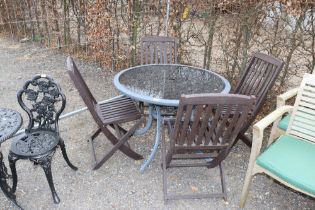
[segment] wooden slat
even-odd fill
[[[224,128],[225,130],[227,126],[227,122],[230,117],[231,117],[230,115],[232,108],[232,104],[228,104],[227,107],[226,112],[223,114],[221,113],[221,117],[222,117],[222,114],[223,116],[223,118],[221,118],[221,121],[219,125],[219,127],[217,127],[215,138],[213,140],[213,145],[217,145],[219,142],[220,144],[219,139],[222,138],[224,132]],[[205,143],[206,145],[210,143],[206,139]]]
[[[216,110],[211,110],[214,111],[214,117],[210,120],[212,121],[208,120],[207,122],[207,126],[210,122],[212,126],[210,126],[209,131],[205,130],[205,136],[206,138],[204,142],[205,146],[206,144],[207,146],[213,137],[213,134],[216,129],[218,125],[218,123],[220,119],[222,110],[223,110],[223,106],[218,106]],[[216,145],[213,142],[211,143],[214,145]]]
[[[118,115],[122,116],[128,114],[133,114],[131,113],[136,114],[140,114],[137,110],[133,110],[125,109],[126,110],[121,110],[114,112],[101,113],[103,112],[99,113],[103,116],[109,117],[114,116],[120,116]]]
[[[178,142],[178,138],[180,131],[181,125],[180,127],[182,116],[183,118],[184,110],[184,105],[182,104],[180,104],[177,112],[175,123],[174,129],[173,133],[172,138],[176,143]]]
[[[205,112],[204,117],[201,123],[201,126],[198,133],[198,137],[196,141],[196,144],[199,145],[202,143],[202,139],[204,138],[205,131],[208,125],[208,123],[210,120],[210,116],[212,112],[212,107],[211,105],[207,105],[205,109]]]
[[[272,78],[274,78],[276,73],[277,73],[276,68],[276,66],[274,66],[271,64],[269,62],[265,70],[265,74],[263,79],[261,79],[262,86],[256,89],[256,90],[254,94],[258,99],[260,101],[256,103],[260,103],[261,100],[265,100],[264,99],[263,95],[264,96],[268,90],[268,87],[273,80]]]
[[[150,37],[143,37],[141,40],[141,45],[145,46],[146,51],[142,50],[141,53],[144,53],[140,56],[146,60],[146,64],[160,64],[177,63],[176,55],[177,53],[176,43],[176,39],[171,37],[152,36]],[[174,58],[172,57],[172,53],[170,53],[174,47]],[[170,58],[169,60],[169,56],[170,54]]]
[[[240,125],[237,125],[237,122],[241,116],[242,108],[244,108],[240,105],[239,105],[235,108],[236,107],[232,107],[233,110],[235,110],[232,119],[231,120],[227,126],[227,132],[226,130],[224,137],[223,135],[223,139],[222,143],[226,143],[232,136],[237,135],[235,132],[237,132],[237,129],[234,128]]]
[[[186,108],[184,120],[183,126],[182,128],[182,132],[180,133],[179,140],[179,145],[184,145],[182,144],[187,143],[185,141],[187,137],[188,128],[192,112],[193,106],[191,105],[187,105]]]
[[[193,122],[192,122],[190,134],[188,135],[188,139],[187,144],[190,145],[194,142],[196,137],[196,133],[197,133],[200,122],[200,117],[202,113],[203,109],[203,105],[198,105],[196,109],[194,111]]]
[[[250,86],[247,93],[245,94],[250,95],[250,94],[254,95],[257,95],[257,93],[261,92],[259,88],[260,84],[265,85],[266,85],[267,80],[264,79],[267,77],[268,63],[262,61],[260,66],[259,69],[256,70],[256,78],[255,76],[254,80]]]
[[[244,80],[247,80],[242,82],[241,87],[239,91],[237,92],[242,93],[245,95],[246,95],[247,91],[248,88],[250,88],[250,84],[251,84],[256,72],[255,70],[257,65],[262,62],[259,59],[255,58],[254,59],[253,64],[251,66],[252,69],[254,69],[253,71],[249,71],[245,76]]]
[[[133,106],[129,104],[122,104],[121,107],[117,106],[113,106],[115,107],[111,106],[107,107],[103,106],[104,107],[99,107],[99,110],[103,113],[115,112],[119,112],[119,111],[127,109],[129,110],[133,110],[137,111],[137,110],[133,104]]]

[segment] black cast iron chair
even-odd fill
[[[18,101],[22,108],[27,112],[29,119],[29,123],[26,129],[23,137],[14,139],[11,146],[10,151],[8,156],[13,179],[12,192],[16,191],[17,182],[16,161],[20,159],[28,159],[36,164],[38,164],[43,168],[51,190],[54,202],[59,204],[60,200],[54,187],[51,169],[51,161],[57,147],[60,147],[64,158],[67,163],[73,170],[78,170],[69,160],[66,151],[64,142],[59,133],[58,122],[59,117],[65,107],[66,101],[65,95],[61,91],[59,85],[53,81],[53,79],[45,75],[37,75],[33,79],[26,82],[22,90],[19,91],[17,95]]]

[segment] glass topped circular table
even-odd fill
[[[16,111],[11,109],[5,108],[0,108],[0,187],[3,192],[7,198],[11,200],[16,206],[16,207],[20,208],[16,202],[15,197],[15,195],[11,193],[11,189],[7,182],[7,178],[9,177],[6,166],[4,164],[3,159],[3,155],[1,151],[1,144],[5,141],[10,138],[18,131],[22,124],[22,118],[20,114]]]
[[[152,64],[148,65],[136,66],[122,71],[115,75],[114,82],[115,87],[123,94],[135,100],[148,103],[149,105],[149,118],[144,128],[137,130],[136,134],[144,134],[151,126],[153,116],[155,116],[157,120],[157,124],[155,142],[153,149],[149,157],[141,167],[141,172],[143,172],[153,159],[158,147],[160,140],[161,126],[162,120],[160,106],[175,107],[179,106],[179,99],[182,94],[214,93],[229,93],[230,89],[230,83],[225,78],[214,72],[195,67],[177,64]]]

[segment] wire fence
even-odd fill
[[[280,91],[287,85],[286,81],[293,77],[301,76],[303,72],[313,72],[315,67],[315,3],[306,0],[297,5],[293,4],[289,6],[283,1],[231,1],[207,0],[203,1],[153,0],[55,0],[0,0],[0,30],[17,41],[37,43],[46,47],[40,50],[59,49],[78,57],[99,62],[105,69],[116,70],[139,64],[138,48],[141,37],[149,35],[167,35],[176,37],[178,41],[178,62],[193,65],[209,69],[213,68],[223,74],[231,81],[236,81],[244,68],[252,52],[259,51],[273,55],[285,61],[285,66],[279,79],[276,91]]]

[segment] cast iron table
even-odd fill
[[[15,197],[15,195],[11,193],[11,189],[7,182],[7,179],[9,176],[7,172],[7,169],[3,161],[3,155],[1,151],[1,143],[13,136],[19,129],[21,127],[22,121],[21,115],[18,112],[11,109],[5,108],[0,108],[0,187],[3,192],[7,198],[11,200],[17,207],[19,207],[16,202]]]
[[[148,103],[149,107],[149,115],[145,127],[137,130],[135,135],[141,135],[148,131],[151,126],[154,117],[157,121],[155,141],[152,151],[148,158],[141,167],[140,171],[143,172],[153,159],[160,142],[160,137],[162,120],[161,113],[161,107],[178,107],[179,103],[179,99],[182,94],[215,93],[229,93],[230,89],[230,83],[223,77],[218,74],[211,71],[190,66],[175,64],[152,64],[146,65],[136,66],[122,71],[115,75],[114,80],[114,85],[122,94],[126,95],[135,100]]]

